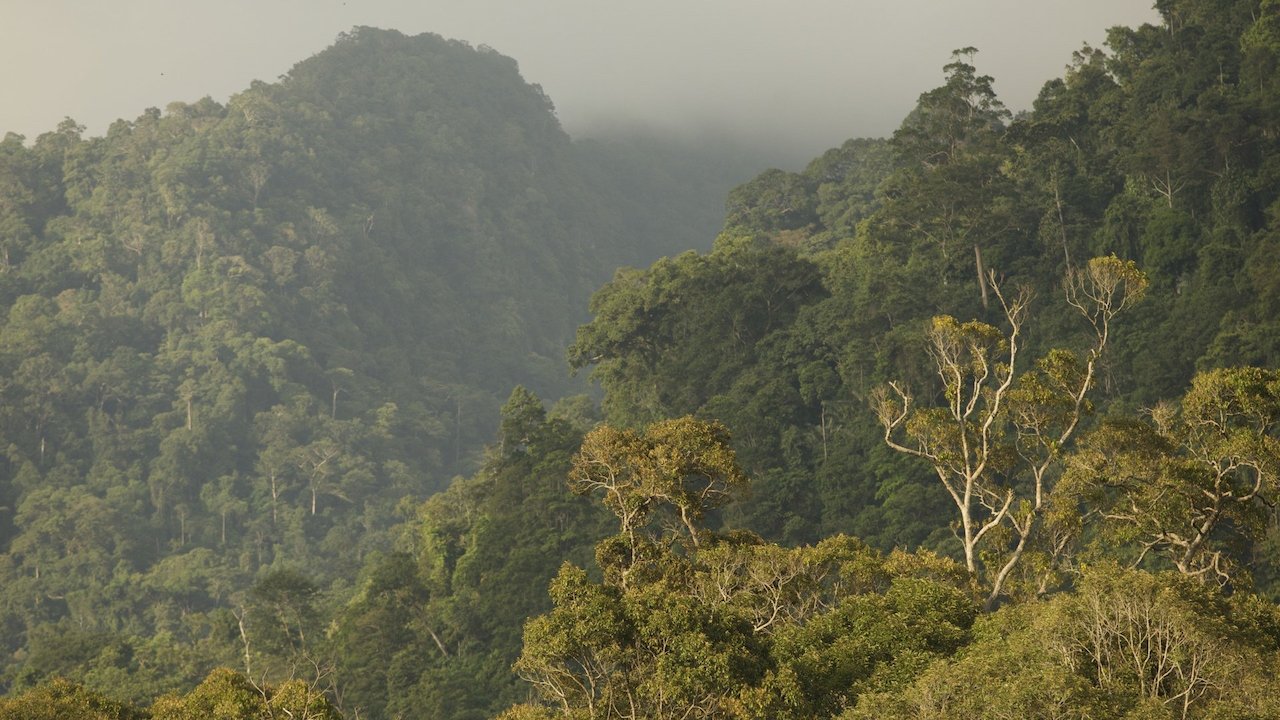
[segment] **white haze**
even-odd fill
[[[1012,110],[1028,108],[1043,82],[1059,75],[1081,43],[1102,44],[1108,27],[1157,21],[1148,0],[527,0],[0,0],[1,134],[9,130],[33,138],[70,116],[100,135],[115,118],[135,118],[145,109],[209,95],[221,102],[256,79],[274,80],[298,61],[324,49],[339,33],[360,25],[394,28],[408,34],[430,32],[492,47],[519,61],[525,79],[543,85],[567,131],[577,136],[602,134],[619,127],[733,136],[776,148],[777,156],[800,160],[851,137],[889,135],[922,92],[939,84],[952,49],[976,45],[979,71],[995,76],[997,91]]]

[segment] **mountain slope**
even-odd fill
[[[652,154],[627,139],[575,145],[559,127],[545,94],[521,80],[514,60],[437,36],[358,28],[272,84],[258,82],[223,105],[206,99],[116,122],[104,137],[86,138],[70,120],[30,145],[11,135],[0,144],[0,542],[0,643],[7,668],[0,683],[21,686],[51,674],[72,675],[135,697],[197,681],[214,662],[236,664],[280,597],[339,602],[368,553],[385,548],[401,501],[423,499],[478,463],[482,446],[495,436],[499,403],[517,383],[554,398],[576,390],[561,360],[591,290],[623,263],[645,263],[707,235],[739,160],[680,180],[701,155],[668,146]],[[637,203],[674,195],[684,200],[639,228]]]

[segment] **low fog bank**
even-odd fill
[[[747,125],[731,126],[708,119],[690,120],[683,124],[642,121],[617,115],[600,114],[586,117],[561,118],[565,131],[576,141],[619,141],[631,143],[650,143],[667,147],[688,148],[707,158],[722,158],[731,175],[740,175],[740,182],[746,182],[768,167],[792,171],[802,170],[815,156],[855,135],[824,135],[817,133],[806,137],[772,128],[754,127]]]
[[[144,108],[210,96],[221,103],[257,78],[270,82],[356,25],[396,28],[407,34],[430,32],[493,48],[518,61],[525,79],[544,87],[569,133],[582,137],[626,131],[628,125],[700,139],[721,136],[769,148],[777,164],[792,166],[850,137],[889,135],[922,92],[938,84],[952,49],[976,45],[978,70],[994,76],[1000,97],[1014,111],[1028,107],[1044,81],[1057,76],[1081,43],[1102,44],[1106,27],[1156,21],[1150,0],[1080,0],[1070,3],[1026,3],[1021,0],[962,0],[887,4],[861,0],[805,0],[789,4],[712,0],[692,4],[671,0],[629,5],[582,0],[551,0],[529,5],[492,0],[366,0],[289,0],[266,4],[244,0],[181,7],[161,0],[124,0],[101,7],[65,0],[10,7],[0,28],[0,63],[17,70],[6,81],[6,103],[0,107],[0,134],[11,130],[33,139],[69,115],[97,136],[116,118],[136,118]],[[55,27],[61,42],[47,42]]]

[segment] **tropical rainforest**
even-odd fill
[[[1280,718],[1280,133],[1280,0],[1159,0],[1160,24],[1110,30],[1104,48],[1082,47],[1025,113],[1006,109],[973,48],[960,48],[891,137],[852,139],[794,172],[758,169],[749,148],[691,146],[654,138],[569,139],[540,90],[523,82],[512,59],[455,41],[359,27],[273,84],[258,83],[226,102],[173,103],[88,139],[72,120],[30,142],[11,134],[0,146],[0,700],[0,718],[449,718],[453,719]]]

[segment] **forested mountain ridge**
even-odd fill
[[[623,269],[592,298],[593,321],[580,328],[568,359],[603,383],[605,424],[587,433],[572,460],[559,448],[542,456],[616,517],[615,534],[597,543],[595,561],[566,563],[550,585],[551,609],[526,623],[523,650],[513,667],[532,696],[503,718],[650,717],[812,718],[817,717],[1268,717],[1276,713],[1270,672],[1278,658],[1273,498],[1280,492],[1280,390],[1269,287],[1278,235],[1274,67],[1280,4],[1162,2],[1163,25],[1111,31],[1107,49],[1082,48],[1062,79],[1047,82],[1032,111],[1015,116],[1002,105],[971,48],[961,49],[890,140],[850,140],[796,173],[769,170],[730,193],[725,224],[712,251],[664,258],[646,269]],[[499,561],[505,532],[583,555],[588,534],[527,525],[503,510],[500,499],[520,492],[524,506],[551,509],[565,500],[529,494],[545,474],[514,475],[509,458],[425,506],[414,528],[434,539],[414,546],[420,568],[394,587],[450,579],[427,616],[457,639],[440,647],[409,613],[385,614],[384,655],[408,656],[395,636],[417,637],[423,682],[409,690],[388,664],[384,692],[365,691],[366,707],[391,715],[399,697],[419,697],[423,716],[467,717],[485,695],[459,691],[453,672],[491,662],[497,644],[461,657],[453,648],[503,634],[461,612],[481,583],[538,563]],[[398,596],[383,584],[345,620],[357,627]],[[514,457],[527,464],[543,453],[531,444]],[[461,506],[468,520],[451,526],[441,519]],[[484,675],[507,695],[512,677]],[[510,594],[532,607],[521,579]]]
[[[71,121],[29,143],[12,134],[0,142],[0,641],[0,685],[19,688],[58,672],[137,699],[197,682],[214,663],[242,667],[249,639],[254,653],[292,646],[295,636],[263,637],[270,607],[299,598],[322,605],[344,599],[369,552],[389,549],[398,506],[422,500],[480,463],[481,447],[493,439],[500,401],[521,382],[552,398],[577,390],[561,359],[591,291],[620,264],[639,264],[704,242],[719,220],[718,204],[749,160],[706,156],[693,148],[620,138],[574,143],[560,128],[547,98],[498,52],[436,37],[358,27],[275,83],[256,83],[223,105],[206,98],[114,123],[104,137],[88,137]],[[639,225],[637,204],[667,208]]]
[[[714,252],[664,260],[645,271],[623,274],[593,297],[594,320],[580,330],[569,360],[578,367],[592,366],[604,386],[606,420],[631,425],[691,412],[725,421],[756,484],[749,526],[773,538],[810,541],[844,530],[883,547],[924,542],[933,530],[918,523],[931,496],[942,501],[928,475],[914,475],[883,443],[866,398],[876,386],[896,378],[923,392],[934,375],[925,343],[929,324],[938,314],[999,324],[1004,314],[982,276],[994,269],[1007,289],[1028,285],[1035,295],[1024,339],[1029,360],[1056,346],[1082,348],[1089,330],[1063,296],[1064,277],[1092,257],[1112,254],[1135,261],[1151,280],[1148,298],[1117,325],[1101,369],[1099,407],[1136,408],[1181,395],[1197,370],[1236,365],[1277,365],[1272,284],[1277,236],[1277,157],[1271,60],[1275,52],[1272,4],[1161,2],[1167,25],[1112,29],[1108,51],[1086,47],[1076,54],[1065,77],[1046,83],[1032,111],[1013,117],[975,66],[974,49],[958,50],[943,85],[925,93],[890,141],[853,141],[818,158],[803,173],[769,171],[731,193],[728,217]]]
[[[619,272],[592,297],[590,322],[578,328],[568,360],[603,384],[602,416],[581,396],[548,408],[522,387],[504,405],[499,435],[478,472],[411,508],[394,529],[396,552],[367,554],[352,592],[320,591],[313,577],[287,565],[271,568],[225,612],[191,613],[184,585],[220,577],[185,558],[143,587],[172,593],[155,613],[170,623],[147,642],[56,625],[14,659],[19,683],[63,671],[99,689],[117,681],[137,698],[168,688],[153,668],[183,647],[186,690],[209,657],[246,672],[217,671],[189,693],[163,696],[150,707],[152,717],[201,717],[211,706],[243,708],[239,717],[280,717],[313,700],[313,716],[500,718],[769,718],[1263,718],[1280,716],[1275,496],[1280,495],[1280,378],[1274,293],[1280,233],[1280,1],[1161,0],[1161,25],[1112,29],[1105,49],[1082,48],[1062,78],[1047,82],[1032,111],[1015,116],[1002,105],[973,48],[962,48],[890,140],[850,140],[795,174],[772,169],[732,191],[716,245]],[[87,689],[54,682],[0,702],[0,717],[39,705],[120,709]],[[341,423],[351,387],[342,373],[322,376],[315,414]],[[169,398],[171,427],[182,427],[187,402]],[[169,641],[185,619],[190,645]],[[322,511],[340,506],[318,485]]]
[[[1048,82],[1030,113],[1009,114],[968,48],[956,51],[943,85],[927,93],[889,141],[850,141],[796,174],[772,170],[732,192],[726,226],[710,254],[689,254],[619,274],[593,297],[593,320],[580,329],[569,359],[603,383],[605,423],[585,437],[569,477],[616,514],[618,535],[598,543],[599,580],[568,564],[550,586],[554,608],[527,623],[518,671],[535,700],[508,709],[503,720],[547,720],[556,717],[811,717],[933,719],[940,717],[1275,717],[1277,643],[1275,498],[1280,494],[1280,358],[1275,355],[1274,281],[1280,233],[1280,136],[1276,134],[1280,7],[1274,0],[1171,0],[1158,3],[1162,25],[1111,29],[1105,50],[1083,47],[1063,78]],[[706,515],[702,527],[652,519]],[[735,463],[751,477],[751,493],[741,492]]]
[[[1156,3],[1162,25],[1111,29],[1106,49],[1082,48],[1062,79],[1047,82],[1030,113],[1010,114],[976,66],[974,48],[956,50],[942,86],[926,92],[889,142],[851,141],[796,173],[769,171],[731,193],[727,223],[711,253],[690,253],[618,275],[592,298],[593,321],[580,329],[569,360],[603,382],[605,423],[586,436],[569,478],[616,514],[619,534],[598,544],[599,581],[566,564],[550,587],[554,609],[528,622],[517,670],[535,697],[499,716],[508,720],[586,717],[897,718],[1276,717],[1276,498],[1280,493],[1280,395],[1273,288],[1280,240],[1279,2],[1171,0]],[[707,516],[701,527],[650,520],[662,515]],[[741,469],[752,479],[750,494],[731,481]],[[673,435],[671,417],[702,426]]]

